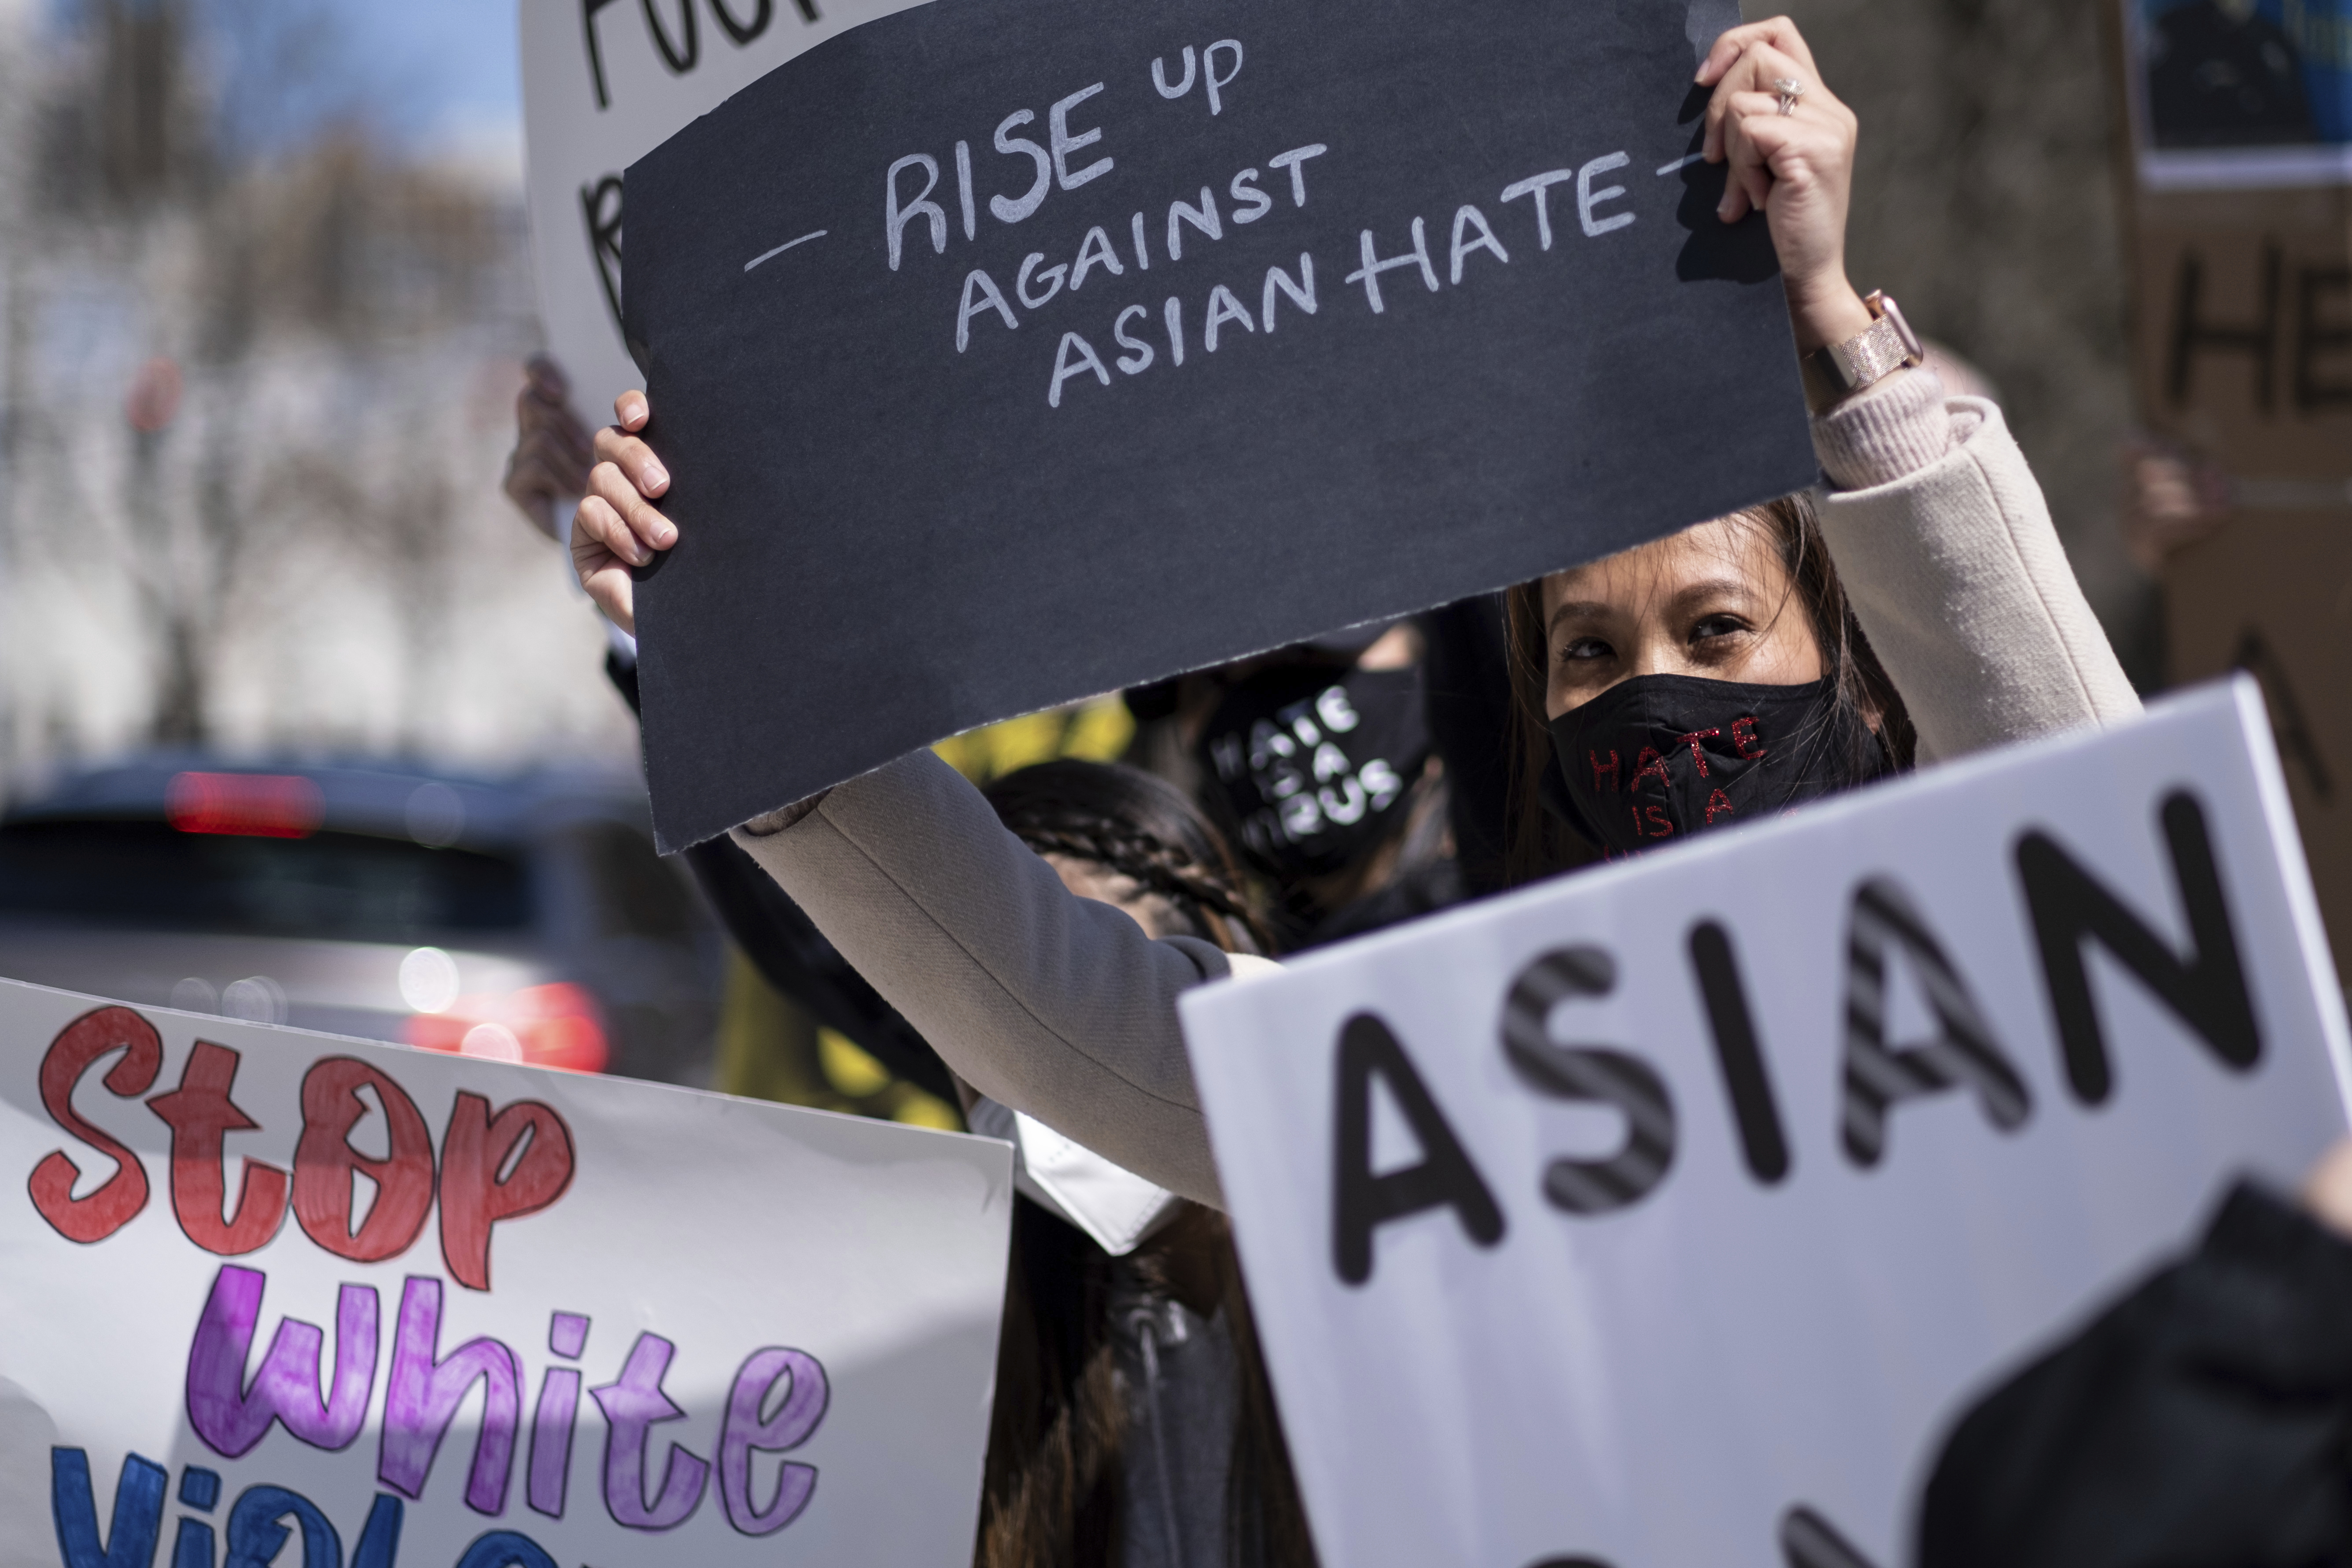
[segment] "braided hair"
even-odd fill
[[[1151,773],[1117,764],[1063,758],[1026,767],[993,781],[982,791],[1004,825],[1038,855],[1058,855],[1091,862],[1132,880],[1143,890],[1163,897],[1198,936],[1229,952],[1270,953],[1272,941],[1244,894],[1242,877],[1225,843],[1193,803],[1173,785]]]
[[[1232,1337],[1238,1386],[1226,1470],[1225,1535],[1214,1561],[1239,1568],[1316,1568],[1316,1559],[1229,1230],[1223,1215],[1192,1204],[1129,1258],[1116,1262],[1077,1230],[1025,1202],[1018,1203],[974,1568],[1076,1568],[1120,1559],[1129,1418],[1109,1305],[1121,1270],[1204,1316],[1221,1315]],[[1154,775],[1123,766],[1067,759],[1032,765],[992,782],[983,792],[1005,826],[1036,853],[1081,859],[1118,874],[1167,901],[1193,933],[1230,952],[1272,950],[1225,842],[1182,791]]]

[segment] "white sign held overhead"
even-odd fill
[[[121,1005],[0,981],[0,1563],[300,1565],[304,1568],[541,1568],[592,1563],[968,1564],[975,1528],[1013,1194],[1008,1144],[612,1079],[545,1070]]]
[[[2194,1234],[2230,1176],[2246,1171],[2289,1186],[2345,1125],[2346,1018],[2258,694],[2247,681],[2177,698],[2134,724],[1967,761],[1306,958],[1277,976],[1188,994],[1183,1021],[1284,1420],[1323,1561],[1376,1565],[1788,1568],[1910,1561],[1909,1521],[1945,1430],[2021,1361]]]
[[[572,377],[574,405],[592,426],[609,421],[613,398],[643,382],[625,346],[620,322],[623,239],[623,173],[630,163],[774,67],[850,26],[902,9],[919,0],[520,0],[519,24],[527,153],[526,193],[541,315],[550,350]]]

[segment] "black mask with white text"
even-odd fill
[[[1228,804],[1244,850],[1265,869],[1283,879],[1333,873],[1381,843],[1398,822],[1431,749],[1418,669],[1372,670],[1292,663],[1265,668],[1229,689],[1202,733],[1199,752]]]
[[[1545,805],[1611,859],[1708,829],[1773,816],[1805,801],[1868,782],[1891,769],[1876,739],[1838,703],[1832,679],[1798,685],[1741,684],[1672,674],[1628,679],[1549,722],[1554,770],[1544,781]]]

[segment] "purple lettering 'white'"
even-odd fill
[[[244,1384],[244,1372],[256,1331],[267,1279],[261,1271],[224,1265],[205,1304],[191,1348],[186,1382],[186,1404],[192,1426],[207,1447],[230,1458],[250,1452],[276,1419],[300,1443],[333,1452],[353,1442],[364,1423],[374,1379],[379,1339],[379,1300],[373,1288],[347,1284],[339,1289],[334,1373],[331,1389],[321,1397],[323,1334],[318,1326],[291,1318],[283,1319],[250,1388]]]
[[[519,1358],[504,1343],[483,1335],[467,1342],[442,1359],[436,1356],[444,1287],[438,1279],[410,1276],[404,1284],[387,1383],[378,1473],[380,1480],[414,1500],[419,1499],[439,1446],[476,1381],[484,1385],[483,1418],[464,1496],[468,1508],[492,1517],[504,1510],[520,1419],[522,1377]]]
[[[708,1480],[710,1465],[680,1446],[674,1446],[664,1465],[658,1493],[650,1504],[645,1497],[646,1470],[653,1425],[684,1417],[685,1412],[667,1396],[660,1385],[676,1349],[671,1342],[649,1332],[640,1333],[616,1382],[590,1391],[609,1424],[604,1470],[604,1494],[607,1510],[618,1524],[641,1531],[664,1531],[684,1521],[698,1505]]]

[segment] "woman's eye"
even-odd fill
[[[1587,637],[1573,639],[1565,644],[1560,650],[1559,658],[1562,663],[1584,662],[1612,657],[1614,651],[1605,641],[1597,637]]]
[[[1726,614],[1706,616],[1695,623],[1691,630],[1691,642],[1698,643],[1738,634],[1748,629],[1745,622],[1734,616]]]

